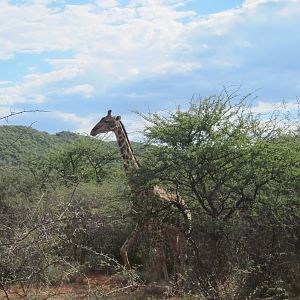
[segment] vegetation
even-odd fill
[[[30,127],[18,126],[1,126],[0,135],[0,162],[1,166],[10,164],[13,165],[22,164],[27,158],[29,154],[35,155],[35,157],[39,157],[52,148],[61,147],[66,144],[71,143],[78,138],[78,135],[68,132],[60,132],[55,135],[51,135],[45,132],[40,132]]]
[[[279,112],[266,116],[251,114],[246,98],[241,99],[225,93],[191,102],[187,110],[178,109],[170,113],[142,115],[148,122],[144,133],[147,140],[146,146],[137,145],[142,168],[132,172],[130,188],[115,144],[66,132],[53,135],[18,126],[4,126],[0,128],[1,147],[0,198],[0,287],[5,298],[10,299],[12,289],[21,286],[24,292],[29,287],[57,286],[64,282],[71,282],[91,272],[110,274],[114,279],[115,289],[121,292],[129,291],[124,288],[144,285],[159,288],[153,281],[159,280],[155,257],[155,248],[151,235],[146,234],[139,245],[130,253],[131,261],[135,266],[134,271],[124,271],[120,260],[119,249],[138,220],[149,218],[179,228],[187,242],[187,259],[180,286],[176,285],[175,277],[170,278],[169,289],[165,289],[159,294],[205,299],[298,299],[300,295],[300,186],[300,133],[298,116]],[[176,208],[157,203],[152,199],[141,199],[136,191],[146,190],[158,184],[171,192],[184,198],[192,214],[191,235],[185,237],[187,223]],[[99,290],[88,291],[90,299],[98,299],[111,293]],[[123,299],[145,298],[151,294],[131,294]],[[172,274],[172,262],[168,256],[168,270]],[[170,247],[166,242],[164,246],[167,254]]]

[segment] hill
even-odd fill
[[[29,155],[38,157],[43,155],[52,149],[63,147],[67,144],[73,143],[80,138],[89,139],[89,137],[80,135],[80,134],[64,131],[54,134],[50,134],[46,132],[42,132],[30,127],[9,125],[0,126],[0,165],[20,165]],[[131,142],[135,152],[139,156],[143,151],[145,146],[143,143],[135,142]],[[106,143],[115,148],[118,144],[114,141],[109,141]]]
[[[0,165],[11,164],[20,164],[29,154],[38,156],[42,155],[50,149],[54,147],[61,147],[61,146],[74,141],[79,138],[79,134],[63,131],[52,135],[46,132],[41,132],[37,130],[30,127],[22,126],[10,126],[6,125],[4,126],[0,126]]]

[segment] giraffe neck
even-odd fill
[[[134,169],[139,169],[140,165],[135,156],[132,148],[126,131],[123,124],[120,121],[120,125],[114,130],[116,136],[117,142],[119,147],[125,170],[126,171],[131,167],[136,168]]]

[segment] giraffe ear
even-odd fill
[[[106,115],[111,116],[112,110],[108,110],[108,114]]]
[[[116,119],[117,120],[121,120],[121,116],[117,116]]]

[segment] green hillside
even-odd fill
[[[79,139],[89,139],[89,137],[66,131],[62,131],[55,134],[50,134],[46,132],[42,132],[30,127],[22,126],[4,125],[6,126],[0,126],[0,165],[20,165],[28,156],[35,157],[39,157],[51,150],[64,147],[68,144],[72,143]],[[131,142],[135,152],[138,156],[143,152],[144,147],[143,143]],[[116,147],[117,143],[114,141],[105,143],[110,146]]]
[[[37,130],[30,127],[20,126],[0,126],[0,164],[18,164],[22,162],[28,155],[35,155],[39,156],[44,154],[46,152],[55,147],[59,147],[65,144],[69,143],[78,139],[79,135],[74,133],[64,131],[51,135],[45,132],[41,132]]]

